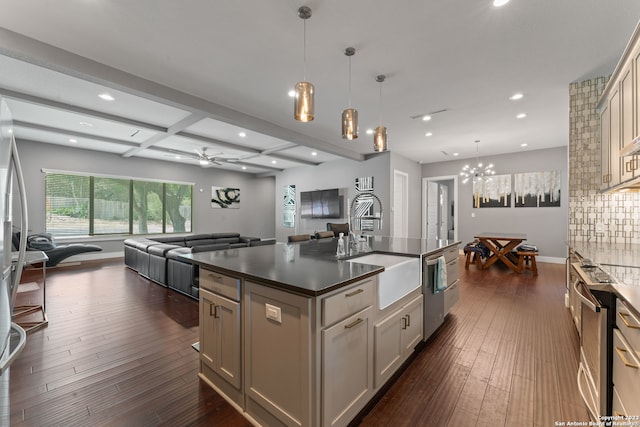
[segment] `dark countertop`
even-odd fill
[[[211,269],[221,273],[237,276],[309,296],[317,296],[380,273],[385,267],[346,261],[358,256],[376,252],[381,253],[418,257],[431,254],[461,243],[457,241],[427,241],[422,239],[369,236],[364,240],[356,242],[345,239],[348,255],[340,258],[336,257],[337,239],[322,239],[290,244],[278,243],[274,245],[259,246],[189,254],[181,256],[202,267]]]
[[[640,315],[640,245],[634,244],[625,245],[623,244],[611,244],[580,242],[572,242],[569,246],[582,257],[590,259],[593,262],[600,265],[603,270],[612,275],[617,282],[611,285],[615,293],[629,303],[636,312]]]

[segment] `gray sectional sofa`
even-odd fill
[[[181,254],[230,249],[242,247],[256,246],[275,243],[275,239],[262,239],[255,237],[242,236],[238,233],[212,233],[210,234],[198,234],[183,236],[163,236],[155,238],[132,238],[124,240],[124,257],[125,265],[142,275],[159,284],[170,288],[196,299],[199,297],[198,267],[180,256]]]

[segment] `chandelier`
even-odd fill
[[[476,140],[476,166],[471,167],[468,163],[465,165],[459,175],[464,178],[462,180],[463,185],[470,181],[473,181],[473,183],[478,183],[485,182],[489,180],[491,176],[495,175],[494,166],[493,164],[489,164],[485,166],[482,162],[480,162],[478,157],[479,151],[479,140]]]

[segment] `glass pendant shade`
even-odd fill
[[[387,128],[383,126],[379,126],[375,128],[373,135],[374,135],[374,151],[378,152],[382,152],[387,151]]]
[[[314,87],[312,83],[304,81],[302,82],[298,82],[295,86],[294,109],[294,119],[301,122],[311,122],[314,118]]]
[[[353,140],[358,138],[358,111],[353,108],[349,108],[342,111],[342,138],[349,140]]]

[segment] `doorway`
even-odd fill
[[[394,184],[392,213],[393,215],[392,221],[393,226],[392,233],[392,237],[408,237],[408,174],[402,171],[394,170]]]
[[[446,239],[453,240],[457,240],[458,236],[458,178],[456,174],[451,176],[444,176],[423,178],[422,191],[423,208],[422,211],[422,238],[429,240]]]

